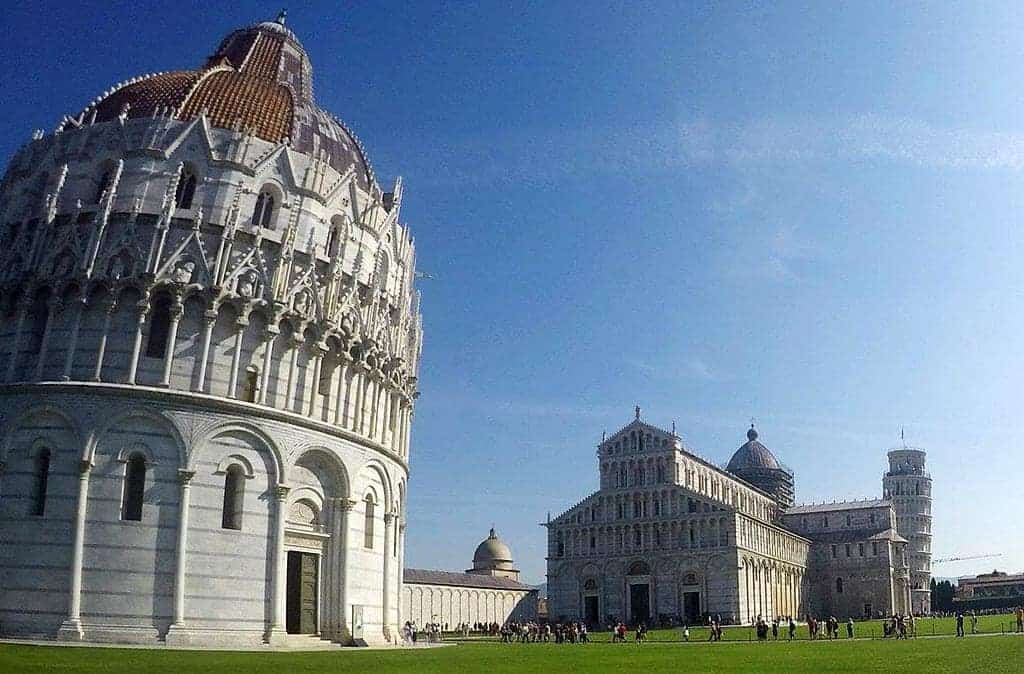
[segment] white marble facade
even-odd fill
[[[237,76],[238,41],[281,60],[262,70],[263,87],[291,105],[283,123],[296,136],[268,140],[269,132],[188,112],[188,102],[141,113],[145,95],[108,120],[95,112],[127,89],[176,73],[139,78],[116,88],[51,134],[39,133],[13,157],[0,187],[0,547],[0,634],[97,640],[205,644],[274,642],[295,631],[344,642],[392,639],[399,621],[410,432],[422,338],[411,235],[399,220],[402,186],[382,191],[354,135],[312,103],[309,62],[292,32],[270,21],[229,35],[210,68],[227,77]],[[246,110],[240,89],[210,93]],[[321,135],[307,134],[311,116]]]
[[[548,522],[548,607],[551,620],[582,619],[596,626],[619,620],[636,623],[696,623],[716,615],[726,623],[749,623],[757,618],[836,615],[845,618],[913,611],[919,614],[930,612],[926,578],[930,568],[930,479],[924,471],[924,451],[899,449],[889,452],[890,468],[884,479],[883,500],[792,506],[792,476],[759,441],[753,427],[730,461],[730,466],[758,467],[747,480],[709,462],[684,445],[678,434],[642,422],[638,407],[635,420],[597,445],[601,488]],[[750,481],[763,476],[763,485]]]

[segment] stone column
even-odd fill
[[[335,403],[334,424],[340,426],[344,426],[345,395],[347,389],[346,380],[350,360],[343,352],[337,366],[338,375],[337,391]]]
[[[108,338],[110,331],[110,326],[113,314],[117,308],[117,303],[115,299],[107,302],[104,308],[104,320],[97,352],[96,363],[93,380],[97,382],[101,381],[106,348]]]
[[[384,552],[382,598],[382,621],[384,638],[390,641],[392,636],[390,609],[391,597],[392,549],[393,543],[395,514],[387,511],[384,515],[385,530],[384,535]]]
[[[76,308],[75,315],[66,351],[62,377],[63,381],[69,381],[71,378],[75,353],[76,351],[80,330],[82,317],[86,307],[87,298],[83,293],[74,303]]]
[[[287,516],[287,500],[289,487],[279,483],[273,490],[273,496],[275,515],[275,521],[271,547],[272,564],[271,569],[271,624],[266,638],[271,645],[277,645],[286,639],[285,615],[286,609],[286,578],[287,574],[286,555],[284,548],[285,524]]]
[[[197,385],[194,389],[195,392],[203,392],[205,388],[208,365],[212,336],[217,317],[217,313],[216,309],[211,309],[204,312],[204,317],[203,342],[199,367],[199,373]]]
[[[363,364],[357,362],[353,367],[354,371],[353,376],[352,385],[355,389],[352,413],[352,430],[357,433],[361,433],[362,417],[363,419],[362,405],[364,392],[366,368]]]
[[[248,320],[240,318],[235,323],[234,343],[230,376],[227,397],[232,398],[237,398],[237,384],[240,367],[241,352],[244,332],[248,324]]]
[[[148,315],[149,309],[148,301],[143,300],[138,303],[139,311],[128,375],[127,383],[132,384],[136,383],[137,372],[142,343],[144,326]]]
[[[263,366],[262,381],[257,397],[257,402],[261,404],[268,404],[273,407],[274,400],[267,402],[267,393],[269,389],[270,378],[270,374],[273,364],[273,351],[276,338],[280,332],[279,328],[275,325],[269,325],[266,329],[265,333]]]
[[[89,479],[93,465],[91,461],[82,460],[79,465],[79,475],[78,490],[73,535],[73,546],[70,585],[67,616],[58,631],[58,638],[62,640],[75,641],[81,641],[84,636],[80,620],[81,604],[82,572],[88,495]]]
[[[331,544],[335,551],[335,585],[333,589],[336,600],[336,612],[334,621],[336,628],[335,639],[344,643],[350,642],[351,636],[348,597],[348,581],[350,560],[348,535],[349,527],[349,514],[357,502],[346,498],[338,498],[333,501],[336,513],[334,518]]]
[[[43,373],[45,367],[50,338],[55,315],[61,312],[62,308],[62,303],[58,298],[53,298],[48,302],[47,309],[47,315],[43,333],[40,343],[36,366],[34,374],[34,379],[38,381],[42,379]]]
[[[311,381],[307,416],[316,417],[317,403],[319,397],[320,381],[322,370],[324,354],[329,350],[325,343],[316,343],[312,345],[314,361],[313,376]]]
[[[168,645],[187,642],[185,635],[180,633],[185,629],[185,595],[187,552],[187,542],[190,496],[190,483],[196,472],[178,469],[178,477],[180,488],[176,556],[174,591],[174,618],[165,640]]]
[[[402,616],[402,601],[404,589],[404,545],[405,541],[404,536],[406,525],[404,518],[399,517],[397,530],[398,542],[397,571],[398,569],[396,600],[396,625],[400,627],[403,623]]]
[[[163,373],[160,385],[169,388],[177,335],[179,325],[184,309],[180,299],[176,299],[170,308],[169,313],[169,326],[167,343],[165,348]]]
[[[304,343],[304,339],[300,336],[293,336],[290,347],[288,380],[287,391],[284,409],[288,411],[293,411],[297,386],[297,372],[299,351]]]
[[[29,302],[24,299],[20,302],[14,336],[12,343],[9,358],[6,377],[6,382],[12,382],[15,375],[16,369],[23,331],[24,322],[29,306]]]

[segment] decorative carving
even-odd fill
[[[253,298],[257,296],[258,278],[256,271],[252,269],[248,269],[241,274],[238,278],[237,285],[237,294],[245,298]]]
[[[175,283],[184,284],[192,283],[196,268],[196,261],[189,257],[185,257],[180,259],[175,263],[174,270],[172,274],[172,279]]]
[[[319,517],[319,513],[312,504],[302,499],[291,504],[289,511],[288,518],[289,522],[301,525],[314,527],[320,524]]]

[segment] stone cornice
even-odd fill
[[[321,432],[353,442],[362,448],[372,450],[403,468],[407,477],[409,472],[408,462],[399,455],[379,443],[354,432],[298,414],[261,405],[199,393],[153,387],[149,386],[98,382],[55,382],[0,384],[0,396],[7,394],[28,393],[37,391],[56,392],[102,392],[135,400],[144,399],[200,407],[210,410],[252,418],[256,417],[278,421]]]

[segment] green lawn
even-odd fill
[[[483,672],[488,674],[570,672],[591,674],[633,672],[677,674],[682,671],[717,672],[874,672],[985,673],[1022,671],[1024,637],[995,636],[963,639],[921,639],[914,641],[867,640],[755,644],[651,643],[645,645],[596,643],[585,645],[467,643],[445,648],[380,651],[341,650],[306,653],[243,653],[0,645],[0,673],[33,672],[101,673],[228,672],[235,674],[284,674],[290,672],[453,674]]]

